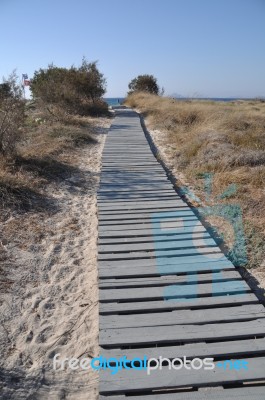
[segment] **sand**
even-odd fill
[[[54,354],[60,353],[60,357],[96,357],[98,353],[98,295],[97,272],[97,218],[96,195],[101,165],[101,155],[109,122],[102,122],[102,129],[98,129],[97,144],[80,150],[78,165],[71,177],[60,184],[51,186],[49,194],[61,205],[59,211],[43,217],[36,214],[12,217],[6,224],[18,226],[17,242],[1,243],[6,253],[11,255],[15,265],[12,271],[13,287],[6,293],[1,295],[0,310],[0,342],[1,364],[0,382],[1,399],[24,399],[28,398],[41,399],[96,399],[98,395],[98,373],[91,371],[74,370],[54,371],[52,362]]]

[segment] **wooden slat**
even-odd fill
[[[192,369],[188,371],[184,368],[177,371],[173,369],[170,370],[166,367],[161,370],[153,370],[149,376],[143,371],[130,370],[129,372],[126,370],[119,371],[118,377],[111,374],[109,370],[101,371],[100,391],[102,394],[119,393],[119,392],[123,393],[126,391],[137,392],[145,390],[151,390],[165,388],[181,388],[193,386],[194,387],[202,386],[211,384],[213,385],[236,382],[246,382],[264,380],[265,362],[265,357],[261,357],[259,358],[251,358],[246,360],[248,363],[248,369],[241,369],[240,371],[232,370],[224,370],[226,369],[216,367],[212,370],[207,370],[201,369],[200,371]]]
[[[197,341],[215,340],[220,341],[224,339],[234,339],[254,337],[260,335],[265,336],[265,319],[257,319],[253,321],[241,322],[234,322],[227,324],[184,325],[173,325],[165,327],[161,326],[153,327],[146,327],[114,329],[102,329],[100,332],[99,341],[101,346],[106,347],[114,347],[138,345],[138,346],[149,344],[162,344],[182,342],[185,343]]]
[[[151,259],[126,260],[126,266],[124,260],[118,260],[114,261],[110,260],[99,261],[99,274],[100,278],[134,277],[155,276],[163,275],[184,274],[188,275],[194,273],[211,272],[223,270],[231,270],[235,268],[227,259],[223,258],[216,261],[206,261],[205,255],[201,256],[179,257]],[[180,261],[185,258],[185,263]]]
[[[160,287],[147,287],[144,291],[140,288],[113,289],[103,290],[100,291],[100,301],[104,302],[115,301],[126,301],[131,300],[144,301],[148,299],[157,300],[175,298],[175,299],[187,297],[197,297],[201,295],[210,295],[214,296],[220,294],[229,293],[244,292],[246,293],[250,291],[249,286],[243,280],[241,281],[221,282],[217,284],[182,284],[184,285],[178,284],[167,286],[166,288]]]
[[[134,287],[163,286],[173,284],[187,283],[187,279],[188,280],[189,283],[208,282],[213,282],[231,280],[242,280],[241,275],[236,271],[219,271],[214,273],[198,274],[190,274],[188,279],[186,275],[179,275],[181,276],[173,275],[153,277],[141,277],[143,278],[136,277],[132,278],[110,279],[101,279],[99,283],[99,288],[117,288],[121,287],[125,288]]]
[[[134,397],[131,397],[131,400],[135,399],[136,400],[242,400],[264,400],[265,386],[261,386],[255,387],[248,387],[228,389],[223,389],[219,390],[215,388],[206,388],[202,390],[198,391],[182,391],[171,393],[166,393],[147,395],[138,395]],[[107,396],[101,395],[99,400],[128,400],[128,397],[123,395],[113,396]]]
[[[162,231],[174,231],[171,233],[175,233],[179,232],[182,233],[188,230],[192,233],[193,229],[199,227],[202,229],[203,225],[195,219],[183,221],[182,219],[176,220],[170,219],[172,220],[166,220],[162,221],[153,220],[152,222],[147,221],[142,223],[138,221],[134,224],[128,224],[126,229],[126,225],[122,224],[104,225],[101,224],[99,227],[99,232],[119,230],[138,230],[140,229],[145,230],[149,229],[152,231],[153,235],[158,234]]]
[[[216,246],[208,247],[202,247],[198,248],[197,246],[192,246],[194,247],[188,248],[168,250],[144,251],[134,251],[126,253],[112,253],[104,254],[98,253],[98,261],[105,260],[130,260],[149,258],[154,258],[158,259],[160,257],[170,257],[177,256],[192,255],[196,255],[199,251],[201,255],[202,254],[215,254],[222,256],[220,248]]]
[[[220,309],[217,307],[227,306],[231,306],[249,304],[257,304],[258,300],[256,296],[251,293],[247,294],[222,295],[214,297],[204,297],[186,300],[186,299],[176,301],[172,300],[164,301],[166,300],[154,301],[137,302],[121,303],[114,302],[108,303],[101,303],[100,308],[100,313],[107,315],[109,314],[126,313],[126,314],[131,313],[162,311],[171,310],[194,309],[209,308],[216,308],[216,313]]]
[[[109,329],[147,327],[167,326],[171,327],[173,325],[199,324],[244,321],[258,318],[265,318],[265,313],[263,305],[243,305],[245,306],[220,308],[217,313],[215,309],[193,310],[181,310],[161,313],[161,312],[145,314],[123,315],[101,316],[100,321],[101,329]]]
[[[178,207],[172,206],[168,206],[166,205],[165,207],[161,207],[158,209],[155,207],[150,206],[150,208],[146,208],[142,209],[142,208],[126,210],[118,209],[112,209],[110,208],[105,210],[103,209],[98,209],[98,215],[103,215],[101,216],[108,215],[124,215],[125,218],[127,216],[125,215],[134,214],[148,213],[152,216],[156,216],[160,211],[164,213],[164,212],[168,212],[169,213],[177,211],[181,217],[183,210],[188,210],[188,206],[182,206]]]
[[[145,243],[152,243],[156,240],[156,243],[162,242],[173,241],[180,241],[190,239],[191,233],[186,232],[182,233],[169,234],[171,232],[167,232],[163,235],[155,235],[134,237],[106,238],[99,238],[98,242],[100,245],[107,244],[127,244],[140,243],[138,244]],[[195,233],[193,236],[194,239],[205,239],[211,237],[207,231],[203,230]]]
[[[143,359],[145,355],[149,358],[159,358],[159,356],[166,358],[173,359],[177,357],[182,358],[185,356],[189,359],[195,358],[214,357],[229,359],[236,357],[240,358],[243,355],[265,355],[265,338],[254,338],[256,339],[235,340],[231,341],[207,343],[200,342],[198,343],[189,343],[184,345],[174,346],[153,347],[130,349],[123,350],[119,348],[111,349],[102,349],[101,355],[105,357],[114,357],[118,359],[125,355],[130,360],[134,358]]]
[[[194,247],[198,248],[203,245],[208,246],[216,246],[215,241],[211,237],[207,237],[202,239],[200,238],[195,239],[191,238],[184,240],[160,241],[154,241],[150,243],[145,243],[119,244],[106,244],[98,246],[98,250],[100,254],[107,253],[121,252],[142,251],[147,251],[149,250],[154,251],[172,249],[178,249],[187,247],[189,248]]]
[[[126,214],[120,214],[116,213],[110,214],[105,214],[99,213],[99,220],[101,225],[104,221],[115,220],[113,221],[122,220],[126,220],[126,221],[134,219],[147,219],[147,218],[155,220],[155,219],[159,219],[159,217],[156,212],[144,212],[140,213],[126,212]],[[172,212],[172,214],[169,218],[174,218],[179,217],[177,218],[188,217],[194,217],[194,213],[191,210],[187,209],[182,209],[177,212]]]

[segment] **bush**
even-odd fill
[[[24,120],[24,115],[25,103],[22,96],[22,90],[21,86],[17,83],[18,79],[14,70],[14,72],[0,85],[0,154],[6,155],[10,155],[14,154],[16,145],[20,136],[21,130]]]
[[[127,94],[131,94],[134,92],[146,92],[152,94],[158,95],[159,93],[159,87],[157,83],[157,79],[152,75],[139,75],[139,76],[135,78],[130,82],[128,86],[130,90]]]
[[[101,98],[104,94],[106,90],[106,81],[102,73],[99,72],[96,62],[88,63],[84,58],[79,68],[71,67],[70,69],[57,67],[52,64],[46,69],[42,69],[35,71],[33,79],[31,81],[31,90],[34,98],[39,98],[45,103],[51,105],[57,105],[65,109],[66,112],[87,115],[95,114],[95,109],[97,109],[96,115],[105,112],[106,107],[102,107],[102,102]]]

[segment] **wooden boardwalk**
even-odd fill
[[[98,196],[98,213],[99,223],[98,256],[100,299],[100,354],[107,358],[119,358],[125,356],[129,359],[161,356],[170,359],[187,357],[190,361],[195,358],[213,357],[217,367],[212,370],[169,369],[165,364],[161,370],[155,369],[148,376],[146,371],[124,369],[113,375],[109,369],[100,371],[100,398],[111,400],[133,399],[137,400],[220,399],[238,399],[265,400],[265,315],[264,308],[232,263],[228,261],[193,211],[177,194],[163,169],[152,153],[140,123],[138,115],[132,111],[119,109],[108,135],[103,154],[101,180]],[[229,369],[224,360],[247,360],[245,367]]]

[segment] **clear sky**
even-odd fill
[[[128,82],[139,74],[153,74],[168,95],[176,93],[186,96],[215,97],[248,97],[265,96],[265,0],[79,0],[0,0],[0,77],[8,75],[15,67],[19,76],[25,72],[31,77],[36,69],[45,68],[51,61],[57,66],[69,67],[73,64],[79,66],[84,55],[89,61],[98,60],[98,66],[107,79],[108,87],[107,97],[122,97],[126,94]]]

